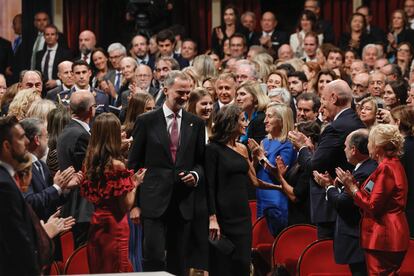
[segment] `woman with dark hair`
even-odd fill
[[[352,49],[356,51],[360,57],[364,46],[372,42],[372,38],[366,31],[366,20],[364,15],[360,13],[353,13],[350,18],[348,28],[349,26],[349,33],[343,33],[340,38],[339,43],[339,47],[344,51],[348,49]]]
[[[104,79],[113,69],[109,69],[109,61],[108,63],[109,58],[108,54],[104,49],[100,48],[97,48],[93,50],[91,55],[92,61],[96,69],[95,73],[94,71],[94,76],[92,80],[92,86],[94,87],[98,87],[99,83],[99,81]]]
[[[385,107],[389,110],[390,110],[395,107],[401,105],[405,105],[408,96],[407,92],[409,88],[408,84],[406,81],[402,80],[398,80],[396,81],[390,81],[385,85],[384,90],[383,98]]]
[[[209,92],[204,88],[199,87],[195,89],[190,93],[189,98],[187,104],[187,111],[192,113],[196,115],[202,119],[206,124],[206,142],[208,141],[208,137],[211,135],[212,121],[213,123],[212,116],[213,106],[214,102]]]
[[[320,95],[323,90],[328,83],[334,80],[338,79],[338,77],[335,72],[330,69],[323,69],[321,70],[320,70],[316,77],[316,79],[314,85],[314,90],[317,95]]]
[[[241,25],[238,11],[235,6],[231,5],[227,5],[223,10],[222,19],[222,24],[214,28],[213,29],[211,37],[212,37],[212,48],[216,53],[220,53],[223,58],[223,49],[224,41],[229,38],[236,33],[246,34],[247,30]]]
[[[316,77],[320,70],[321,70],[321,67],[317,62],[309,61],[303,65],[303,72],[304,72],[306,76],[308,81],[307,83],[307,87],[306,91],[309,92],[314,92],[314,84],[316,81]]]
[[[53,177],[59,169],[58,161],[57,156],[57,139],[65,127],[71,119],[70,113],[67,108],[61,105],[57,105],[57,108],[51,110],[47,116],[47,130],[49,139],[48,140],[48,144],[49,150],[47,156],[46,163],[49,169],[52,176]]]
[[[317,18],[315,14],[309,10],[304,10],[299,17],[299,21],[297,27],[296,33],[293,33],[290,37],[290,45],[296,57],[300,58],[304,57],[303,43],[306,34],[310,32],[316,32],[316,24]],[[318,45],[322,45],[323,41],[323,34],[318,34]]]
[[[345,60],[344,58],[344,63],[343,67],[345,71],[348,75],[351,75],[351,70],[350,70],[352,62],[358,59],[358,55],[356,51],[353,49],[352,49],[349,48],[344,51]]]
[[[398,9],[393,12],[391,17],[390,28],[389,26],[390,31],[387,36],[387,39],[389,44],[387,50],[388,55],[391,59],[395,59],[397,49],[399,44],[403,42],[408,42],[412,45],[414,45],[414,31],[409,28],[408,19],[404,10]]]
[[[102,113],[96,117],[92,129],[90,141],[86,153],[84,164],[84,181],[81,187],[81,195],[94,204],[95,210],[91,219],[87,249],[89,268],[91,273],[133,272],[133,268],[128,258],[129,229],[127,217],[127,213],[134,204],[137,186],[143,181],[145,170],[140,170],[135,174],[132,170],[127,170],[121,150],[121,125],[119,120],[113,113]]]
[[[137,117],[142,114],[146,112],[152,111],[155,107],[155,103],[154,99],[150,94],[146,93],[137,93],[131,96],[129,100],[124,123],[123,122],[122,130],[126,132],[126,139],[131,137],[135,122]]]
[[[248,201],[247,187],[251,183],[256,186],[274,189],[279,188],[275,185],[266,183],[257,179],[253,166],[249,159],[248,152],[245,146],[237,141],[239,136],[245,134],[247,123],[241,109],[234,105],[229,105],[220,109],[215,118],[210,139],[211,143],[206,146],[205,163],[205,171],[208,187],[208,209],[210,217],[210,233],[209,237],[213,245],[210,256],[210,275],[245,276],[250,275],[251,249],[251,216]],[[228,250],[222,247],[223,243],[229,245]]]
[[[402,76],[407,79],[408,79],[410,70],[411,63],[413,59],[413,50],[412,45],[408,42],[400,42],[397,48],[396,58],[395,63],[400,67],[402,72]]]
[[[411,106],[399,106],[391,110],[391,115],[394,120],[398,126],[400,133],[403,135],[404,139],[403,153],[400,159],[403,166],[407,175],[407,179],[409,184],[408,188],[408,192],[407,205],[405,210],[407,219],[409,226],[410,232],[410,236],[414,238],[414,186],[413,188],[414,180],[414,173],[413,169],[414,159],[414,108]]]

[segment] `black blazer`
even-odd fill
[[[358,54],[358,55],[362,57],[362,51],[365,46],[370,43],[373,43],[374,41],[373,37],[369,34],[365,33],[362,33],[360,40],[359,47],[357,48],[353,48]],[[339,47],[344,51],[350,48],[349,45],[351,38],[351,34],[349,33],[343,33],[340,38],[339,43]]]
[[[36,235],[27,205],[21,193],[13,179],[5,168],[0,166],[0,254],[0,275],[40,275],[40,269],[38,263],[38,259]]]
[[[323,173],[327,171],[334,179],[335,175],[335,168],[340,167],[344,169],[353,170],[352,166],[347,161],[344,151],[344,143],[348,134],[357,129],[365,128],[365,126],[358,117],[356,113],[350,108],[341,113],[337,119],[327,126],[321,134],[319,143],[313,155],[311,162],[311,169]],[[310,196],[311,204],[311,218],[313,223],[326,222],[334,222],[336,218],[336,211],[325,199],[326,194],[325,189],[321,187],[311,178]]]
[[[24,197],[27,203],[29,203],[36,214],[39,218],[45,221],[56,211],[58,207],[64,203],[64,197],[59,195],[55,187],[53,187],[53,180],[51,176],[50,172],[47,166],[43,161],[39,160],[42,166],[45,175],[46,181],[43,178],[41,174],[37,169],[35,165],[32,165],[32,179],[28,191],[24,193]]]
[[[194,190],[198,187],[192,188],[188,187],[180,181],[178,174],[183,171],[196,171],[200,178],[203,174],[203,169],[205,142],[205,124],[201,119],[194,115],[183,110],[180,131],[180,145],[177,152],[175,164],[173,163],[169,147],[170,141],[163,109],[158,109],[144,114],[138,117],[133,134],[134,141],[129,154],[128,163],[128,167],[136,171],[140,168],[147,168],[146,174],[143,182],[139,187],[139,195],[136,203],[141,207],[142,216],[150,218],[157,218],[164,214],[171,200],[175,200],[179,207],[182,217],[187,220],[192,219],[194,206]]]
[[[0,38],[0,72],[1,74],[5,74],[5,71],[7,67],[12,66],[13,54],[12,45],[11,47],[11,42],[1,37]]]
[[[261,140],[263,140],[266,134],[264,121],[265,115],[266,114],[262,111],[258,111],[256,117],[252,120],[250,121],[247,132],[247,136],[252,139],[253,139],[257,142],[260,143]]]
[[[179,63],[180,69],[184,69],[184,68],[189,66],[189,61],[183,58],[181,55],[177,54],[174,53],[173,56],[174,59]]]
[[[406,174],[409,185],[408,186],[408,192],[406,209],[405,211],[410,230],[410,236],[414,238],[414,179],[414,172],[413,168],[414,160],[414,136],[406,136],[404,144],[404,150],[403,148],[404,153],[401,158],[401,162],[405,169]]]
[[[289,36],[286,32],[278,30],[274,30],[271,37],[272,45],[272,46],[269,50],[269,52],[272,56],[277,57],[278,50],[281,45],[285,44],[289,44]],[[262,32],[256,32],[252,37],[251,42],[252,40],[252,45],[261,45],[260,43],[260,39],[262,35]]]
[[[69,61],[73,59],[72,54],[70,50],[64,48],[60,45],[58,45],[53,63],[52,75],[52,79],[57,80],[58,78],[57,74],[58,72],[58,65],[63,61],[67,60]],[[46,48],[36,53],[36,63],[35,67],[39,72],[43,72],[41,64],[43,57],[47,54],[47,50]],[[49,80],[47,75],[42,77],[44,81],[45,81]]]
[[[57,153],[59,168],[62,171],[71,166],[73,166],[77,172],[82,169],[82,164],[85,157],[86,151],[90,137],[90,135],[78,122],[71,120],[66,126],[59,137],[57,143]],[[64,206],[62,214],[65,216],[73,215],[77,222],[89,222],[94,209],[92,204],[85,199],[80,197],[79,189],[74,189],[69,194],[67,203]]]
[[[57,95],[64,91],[63,87],[64,86],[60,85],[56,87],[48,91],[47,90],[46,99],[52,100],[50,101],[58,102],[58,98]]]
[[[327,193],[328,201],[334,206],[338,213],[334,236],[334,249],[335,261],[340,264],[346,264],[362,262],[364,261],[364,253],[359,243],[360,231],[359,225],[361,216],[360,215],[359,209],[354,203],[352,196],[348,194],[344,187],[341,187],[340,191],[336,188],[330,188]],[[369,159],[361,164],[359,168],[352,173],[354,177],[361,185],[366,180],[377,167],[377,162],[371,159]]]

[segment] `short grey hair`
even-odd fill
[[[169,88],[173,86],[177,78],[178,79],[183,80],[190,81],[190,78],[184,73],[178,70],[171,70],[167,75],[164,81],[164,87]]]
[[[376,44],[372,44],[372,43],[370,44],[366,44],[368,45],[364,46],[362,53],[362,57],[364,57],[367,50],[367,49],[371,48],[375,48],[377,53],[377,57],[378,59],[381,55],[382,57],[382,53],[380,53],[379,49]]]
[[[110,44],[108,47],[107,52],[110,53],[110,52],[118,50],[122,52],[122,54],[126,55],[127,54],[127,50],[126,50],[125,46],[124,46],[120,43],[118,42],[117,42]]]
[[[282,99],[283,103],[289,106],[291,101],[291,95],[287,89],[283,88],[274,88],[269,91],[268,96],[269,98],[276,97],[280,96]]]
[[[32,117],[33,118],[27,118],[20,121],[20,123],[25,132],[25,134],[29,141],[32,142],[35,136],[37,136],[41,134],[41,132],[42,126],[46,126],[46,123],[42,120],[41,119]]]

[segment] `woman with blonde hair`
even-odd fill
[[[344,171],[340,168],[335,169],[337,176],[354,200],[355,204],[362,210],[362,217],[360,231],[360,245],[364,249],[368,275],[398,275],[403,260],[409,246],[409,230],[405,212],[408,189],[407,178],[403,166],[398,157],[403,150],[404,138],[400,133],[397,126],[386,124],[378,124],[371,129],[369,136],[368,148],[370,157],[378,162],[378,167],[363,184],[357,183],[349,171]],[[327,178],[329,176],[316,173],[315,177],[319,176]]]
[[[287,77],[285,73],[279,70],[274,70],[273,72],[272,70],[264,80],[264,83],[266,83],[267,89],[267,91],[269,91],[275,88],[286,88],[286,90],[288,86],[287,81]]]
[[[27,113],[34,101],[42,99],[38,93],[35,89],[31,88],[28,89],[24,89],[19,91],[18,92],[10,104],[9,108],[8,115],[12,116],[12,115],[16,116],[18,120],[21,120],[27,117]]]
[[[27,112],[27,117],[33,117],[38,118],[46,122],[47,121],[47,117],[50,111],[56,108],[56,104],[53,102],[49,100],[45,99],[39,99],[32,103],[32,104]]]
[[[265,119],[264,120],[267,137],[262,140],[260,145],[252,139],[249,139],[249,147],[252,152],[255,162],[260,165],[257,170],[257,177],[263,181],[280,185],[275,179],[270,171],[266,170],[264,166],[266,162],[276,167],[276,157],[280,155],[283,161],[290,168],[296,159],[296,152],[291,142],[287,139],[289,131],[293,130],[294,126],[293,113],[290,107],[283,104],[272,103],[267,106]],[[256,189],[257,203],[257,217],[265,215],[268,220],[268,225],[271,232],[275,237],[288,223],[288,197],[282,191],[276,190],[272,190]]]
[[[204,55],[199,55],[195,57],[192,65],[195,71],[197,72],[198,76],[200,76],[204,78],[209,78],[217,76],[217,70],[214,63],[213,59],[208,55],[206,54],[202,54]]]
[[[378,109],[378,105],[376,99],[373,97],[367,97],[360,101],[358,105],[359,105],[359,111],[358,113],[359,117],[368,129],[377,124],[377,119],[376,117]]]
[[[264,125],[263,121],[265,117],[265,113],[266,107],[269,102],[269,100],[267,96],[261,89],[260,83],[255,81],[245,81],[237,88],[236,93],[236,97],[235,101],[239,107],[243,110],[248,125],[246,130],[246,134],[240,137],[240,142],[247,144],[248,138],[251,138],[259,142],[264,138],[266,134]]]
[[[273,63],[274,60],[272,56],[267,53],[260,53],[255,56],[254,56],[252,60],[257,66],[258,73],[259,77],[260,80],[264,80],[269,74],[271,70]]]

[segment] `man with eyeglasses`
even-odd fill
[[[357,73],[353,79],[352,87],[352,91],[354,99],[362,98],[363,97],[368,94],[367,87],[368,89],[369,77],[368,73],[359,73],[358,75]]]
[[[238,85],[240,85],[244,82],[249,80],[256,81],[257,79],[257,73],[254,64],[249,61],[245,59],[236,62],[235,66],[235,70],[236,78]]]
[[[122,83],[121,62],[122,58],[126,57],[127,54],[126,49],[121,43],[114,43],[110,44],[107,50],[109,56],[109,60],[114,70],[111,70],[106,78],[108,80],[114,85],[115,90],[119,96],[121,85],[123,84]]]

